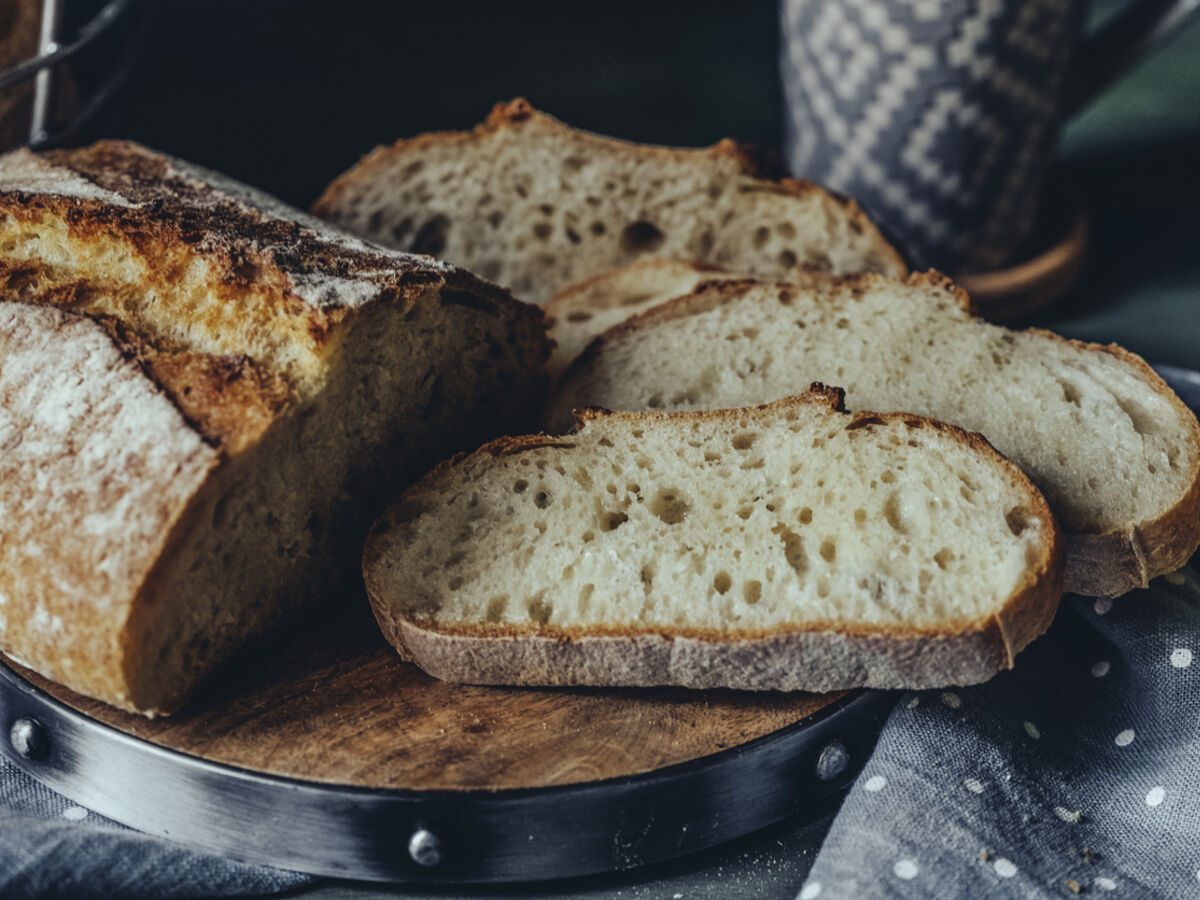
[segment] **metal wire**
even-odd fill
[[[112,74],[97,87],[70,120],[56,129],[52,123],[54,100],[54,68],[92,45],[114,26],[131,15],[137,5],[137,0],[110,0],[76,31],[68,42],[58,42],[65,0],[43,0],[38,54],[0,72],[0,90],[34,79],[34,92],[28,144],[38,147],[58,142],[75,133],[100,111],[128,78],[136,57],[135,48],[130,48]],[[139,42],[145,27],[140,27],[132,41]]]

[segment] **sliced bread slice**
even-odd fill
[[[216,174],[125,142],[102,142],[87,148],[0,156],[0,603],[0,650],[71,689],[128,710],[151,714],[175,710],[213,671],[250,642],[304,620],[315,607],[362,602],[358,568],[363,537],[388,498],[439,458],[536,420],[548,346],[541,313],[496,287],[442,263],[374,247]]]
[[[943,277],[931,272],[901,282],[868,275],[843,278],[809,275],[804,285],[752,282],[710,284],[621,324],[597,339],[563,378],[547,409],[551,431],[571,427],[571,409],[595,406],[617,409],[706,409],[750,405],[786,395],[815,379],[845,385],[850,406],[918,413],[978,431],[1030,475],[1048,499],[1067,535],[1067,590],[1097,596],[1121,594],[1183,564],[1200,544],[1200,430],[1196,418],[1142,359],[1120,348],[1070,341],[1043,330],[1013,331],[983,322],[972,314],[968,297]]]
[[[875,271],[898,276],[906,270],[900,257],[854,203],[801,180],[766,178],[748,150],[727,139],[708,149],[679,149],[631,144],[572,129],[518,99],[497,105],[487,120],[472,132],[428,134],[377,149],[331,184],[313,206],[318,216],[387,246],[438,256],[511,288],[520,297],[540,304],[568,285],[649,254],[677,257],[775,277],[801,262],[836,272]]]
[[[548,330],[556,346],[547,367],[552,380],[558,378],[594,337],[632,316],[673,298],[687,294],[707,281],[736,280],[748,275],[730,273],[717,267],[696,262],[651,256],[626,267],[610,270],[568,287],[551,298],[545,306]]]
[[[401,653],[438,678],[462,682],[542,685],[679,685],[695,688],[829,690],[861,686],[918,688],[978,682],[1011,665],[1015,654],[1049,626],[1062,589],[1059,530],[1043,498],[1023,474],[977,435],[912,415],[843,412],[840,391],[815,385],[807,394],[760,407],[705,413],[665,414],[584,412],[578,433],[558,440],[539,435],[497,441],[443,464],[415,485],[373,528],[363,557],[366,582],[379,625]]]

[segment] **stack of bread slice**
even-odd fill
[[[550,371],[559,381],[543,420],[550,435],[500,440],[440,467],[407,492],[371,535],[364,559],[368,586],[381,626],[400,651],[440,677],[472,681],[541,684],[672,684],[765,688],[933,685],[985,679],[1046,627],[1062,588],[1111,597],[1181,565],[1200,543],[1200,431],[1193,416],[1144,362],[1119,348],[1079,344],[1042,332],[1011,332],[976,319],[964,294],[936,273],[907,277],[901,258],[853,206],[804,183],[766,181],[730,143],[702,152],[640,147],[576,132],[515,100],[471,133],[425,136],[376,151],[330,186],[315,208],[318,214],[381,241],[430,250],[501,280],[546,308],[557,349]],[[822,384],[843,387],[849,415]]]

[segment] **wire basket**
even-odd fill
[[[10,12],[6,40],[10,56],[35,37],[21,32],[36,29],[36,53],[0,70],[0,144],[4,149],[23,144],[39,149],[72,141],[109,111],[135,66],[145,29],[138,0],[108,0],[99,5],[57,0],[41,0],[40,13],[32,0],[19,0]]]

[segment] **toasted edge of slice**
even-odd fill
[[[406,493],[373,527],[363,554],[364,575],[372,607],[384,635],[403,657],[438,679],[478,684],[632,686],[672,685],[693,688],[824,691],[862,686],[913,689],[978,683],[1011,666],[1017,653],[1049,628],[1062,593],[1063,558],[1061,532],[1042,495],[1024,474],[976,433],[907,414],[845,413],[841,389],[814,384],[808,392],[756,407],[688,413],[624,413],[590,409],[579,412],[577,433],[557,440],[540,434],[494,440],[471,454],[461,454],[439,465]],[[445,623],[411,617],[395,603],[381,569],[398,525],[428,505],[424,498],[445,496],[463,463],[489,457],[496,461],[537,448],[572,444],[589,428],[609,422],[628,422],[647,428],[672,428],[695,418],[726,419],[768,414],[799,404],[815,404],[844,415],[853,426],[915,421],[948,439],[964,443],[1000,468],[1047,526],[1041,555],[1029,564],[1010,595],[993,612],[951,628],[897,627],[810,622],[747,631],[682,628],[613,626],[563,627],[544,625]]]

